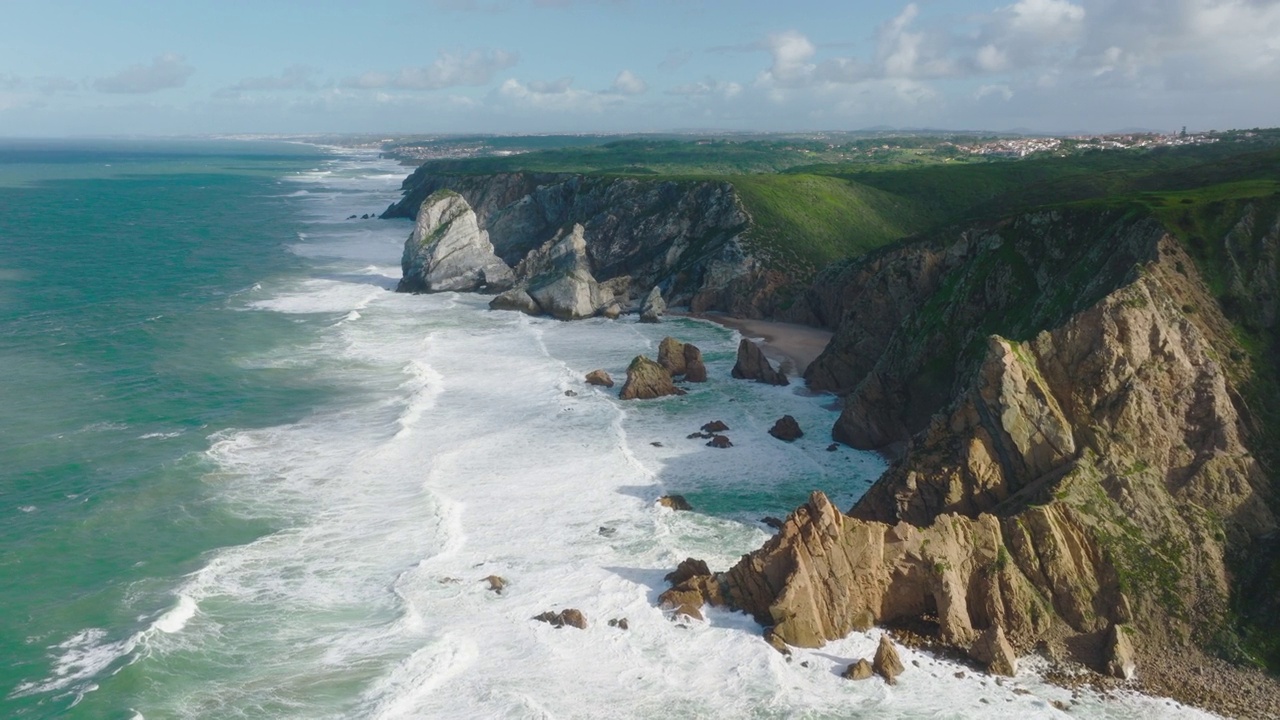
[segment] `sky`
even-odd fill
[[[877,127],[1072,133],[1133,129],[1198,130],[1280,126],[1280,0],[488,0],[173,0],[164,3],[135,0],[0,0],[0,136],[189,135],[235,133],[492,133],[853,130]]]

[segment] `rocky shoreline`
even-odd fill
[[[815,647],[869,627],[928,620],[932,644],[964,655],[994,674],[1014,675],[1018,656],[1036,653],[1051,659],[1055,682],[1140,689],[1239,717],[1274,717],[1280,709],[1280,684],[1265,674],[1210,658],[1201,647],[1230,631],[1233,572],[1226,559],[1255,552],[1277,528],[1271,477],[1252,451],[1260,424],[1239,389],[1257,371],[1192,259],[1167,229],[1150,217],[1102,209],[1037,213],[949,230],[867,255],[824,272],[785,314],[832,330],[755,319],[770,312],[769,279],[735,244],[745,221],[729,186],[661,187],[582,179],[506,176],[487,180],[419,177],[404,202],[420,202],[413,236],[405,244],[403,291],[463,290],[499,293],[490,307],[571,319],[639,313],[643,322],[658,322],[668,302],[686,302],[693,316],[765,338],[762,345],[743,338],[733,376],[782,386],[799,373],[811,389],[842,395],[844,407],[831,435],[839,442],[892,457],[893,465],[853,507],[843,512],[819,492],[782,522],[774,538],[727,570],[713,571],[692,558],[673,573],[660,601],[677,614],[701,618],[704,604],[743,611],[757,619],[774,648]],[[637,355],[618,396],[643,400],[684,392],[672,379],[699,382],[700,351],[668,337],[656,361]],[[1234,224],[1248,223],[1253,254],[1280,261],[1280,218],[1261,223],[1247,207]],[[665,203],[671,214],[640,240],[624,214],[590,215],[613,202],[635,209]],[[724,221],[710,247],[688,219],[699,192]],[[527,214],[553,192],[564,212]],[[1274,287],[1255,288],[1262,301],[1275,304]],[[709,446],[731,448],[728,438],[711,432]],[[781,441],[800,432],[779,419]],[[594,374],[585,381],[612,387],[612,379]]]

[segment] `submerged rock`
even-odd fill
[[[661,316],[666,312],[666,306],[659,288],[655,286],[650,292],[642,304],[640,312],[640,321],[644,323],[659,323]]]
[[[657,501],[659,505],[678,511],[691,511],[692,507],[682,495],[674,494],[661,496]]]
[[[405,243],[402,258],[403,277],[397,287],[398,292],[474,291],[484,289],[496,292],[510,288],[514,279],[511,269],[494,254],[487,232],[480,230],[476,214],[462,196],[448,190],[439,190],[422,202],[412,234]]]
[[[737,354],[737,360],[731,373],[734,378],[755,380],[763,383],[782,386],[788,385],[789,381],[784,374],[774,368],[757,344],[743,337],[740,342]]]
[[[624,400],[635,399],[650,399],[673,395],[684,395],[686,392],[674,386],[671,376],[662,366],[640,354],[633,359],[627,370],[627,377],[620,392],[620,398]]]
[[[732,443],[725,435],[713,435],[711,439],[705,444],[709,447],[721,449],[726,449],[734,446]]]

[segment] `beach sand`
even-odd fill
[[[762,349],[768,358],[790,377],[802,377],[806,369],[823,351],[833,335],[830,331],[803,325],[782,322],[736,318],[719,313],[684,313],[689,317],[711,321],[736,330],[746,337],[763,339]]]

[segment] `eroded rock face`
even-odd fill
[[[451,191],[442,189],[424,200],[418,212],[413,232],[405,243],[402,261],[403,276],[397,287],[398,292],[485,291],[500,292],[510,288],[514,280],[511,268],[495,255],[487,233],[480,229],[476,215],[463,197]]]
[[[556,237],[528,255],[516,268],[515,275],[521,286],[545,313],[562,320],[573,320],[592,316],[612,302],[614,297],[602,298],[600,287],[592,274],[582,225],[575,225],[567,235]]]
[[[1136,673],[1136,666],[1134,650],[1128,634],[1134,630],[1128,625],[1113,624],[1108,631],[1104,651],[1105,673],[1118,679],[1129,680],[1134,678]]]
[[[980,633],[969,650],[970,657],[984,664],[989,673],[1011,677],[1016,675],[1017,656],[1005,636],[1003,629],[1000,625],[993,625]]]
[[[740,342],[737,354],[737,360],[731,373],[734,378],[755,380],[763,383],[783,386],[788,385],[789,381],[783,373],[775,369],[757,345],[744,337]]]
[[[624,400],[637,399],[650,399],[673,395],[684,395],[686,392],[674,386],[671,376],[661,365],[641,355],[633,359],[627,370],[627,377],[620,393],[620,398]]]

